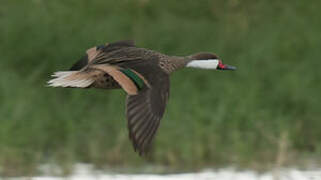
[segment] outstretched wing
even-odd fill
[[[130,139],[132,140],[135,151],[138,150],[140,155],[144,153],[148,152],[151,142],[159,126],[160,121],[163,116],[165,109],[169,96],[169,79],[168,75],[164,73],[159,73],[161,74],[156,74],[153,82],[149,87],[147,86],[143,89],[136,95],[128,95],[126,101],[126,114],[128,122],[129,134]]]
[[[100,59],[107,55],[111,52],[122,48],[135,47],[135,45],[134,41],[130,40],[122,40],[124,41],[119,41],[112,43],[109,44],[107,43],[103,45],[96,46],[91,48],[86,51],[86,55],[84,56],[74,64],[72,66],[70,69],[72,71],[79,70],[86,66],[88,63],[94,60],[95,61],[98,59]]]

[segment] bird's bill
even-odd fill
[[[235,70],[238,69],[234,66],[228,65],[224,65],[224,67],[220,70]]]
[[[219,70],[235,70],[238,69],[234,66],[223,64],[222,61],[219,61],[217,68]]]

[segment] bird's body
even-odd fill
[[[129,136],[133,143],[135,149],[141,154],[147,151],[158,127],[161,119],[164,113],[169,96],[169,75],[173,72],[184,67],[208,67],[213,66],[212,69],[232,69],[233,67],[221,64],[216,55],[209,53],[200,53],[190,56],[184,57],[170,56],[151,50],[143,48],[137,48],[132,41],[120,41],[114,43],[98,46],[87,50],[87,55],[73,65],[69,71],[57,72],[52,76],[56,77],[48,82],[50,86],[57,87],[97,88],[108,89],[116,89],[121,88],[125,90],[128,95],[126,99],[126,114],[128,122]]]

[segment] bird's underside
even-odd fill
[[[158,64],[163,55],[159,53],[141,48],[136,48],[133,42],[129,41],[121,41],[115,43],[94,47],[88,50],[86,55],[72,66],[69,71],[58,72],[53,75],[56,78],[49,81],[49,86],[60,87],[95,88],[110,89],[115,89],[122,88],[127,92],[126,105],[126,114],[128,122],[129,136],[136,152],[137,149],[140,155],[146,153],[156,132],[162,117],[164,113],[166,104],[169,97],[169,76]]]

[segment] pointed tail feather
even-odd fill
[[[89,76],[87,74],[80,71],[58,71],[60,72],[56,72],[51,76],[54,77],[54,78],[49,81],[48,82],[48,86],[55,87],[72,87],[85,88],[91,85],[95,80]]]

